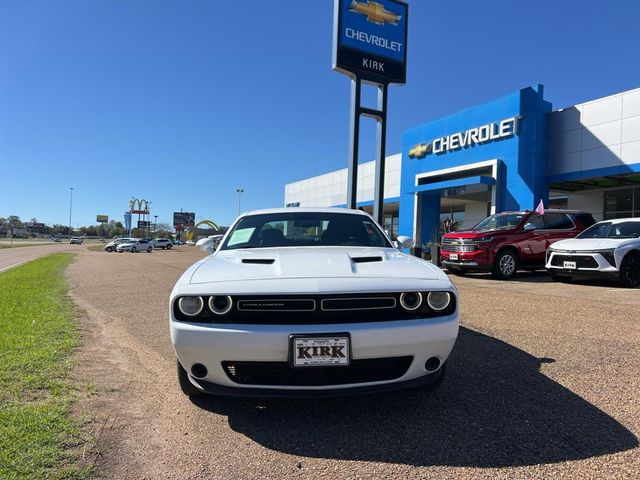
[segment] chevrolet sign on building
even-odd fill
[[[402,0],[335,0],[333,68],[344,73],[357,76],[362,79],[378,83],[405,83],[406,73],[406,54],[408,5]]]
[[[459,132],[443,137],[437,138],[428,143],[421,143],[414,146],[409,152],[409,158],[421,158],[430,153],[440,154],[485,143],[510,137],[518,133],[518,124],[521,116],[514,116],[502,120],[497,123],[489,123],[477,128],[472,128],[463,132]]]

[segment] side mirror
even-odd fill
[[[398,238],[397,236],[397,241],[395,242],[396,246],[397,249],[411,248],[414,244],[414,242],[412,238],[407,236],[399,236]]]
[[[523,228],[523,231],[526,233],[536,230],[536,225],[532,223],[526,223]]]
[[[210,236],[211,237],[204,238],[197,241],[196,246],[201,250],[206,252],[210,254],[214,252],[215,248],[214,247],[214,242],[212,237]]]

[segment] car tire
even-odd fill
[[[518,263],[516,255],[512,250],[502,250],[496,257],[492,271],[493,276],[502,280],[509,280],[514,276],[518,268]]]
[[[152,251],[152,247],[148,247],[147,250],[148,253],[151,253]]]
[[[132,252],[130,253],[135,253],[137,252],[137,248],[136,247],[132,247],[130,251]]]
[[[640,254],[635,252],[631,252],[624,257],[620,267],[620,281],[623,286],[627,288],[634,288],[640,286]]]
[[[113,251],[112,247],[106,247],[105,251],[111,253]]]
[[[193,397],[202,395],[202,392],[193,385],[189,379],[186,370],[182,366],[176,358],[178,381],[181,390],[186,396]]]
[[[443,382],[445,378],[446,372],[446,363],[441,366],[439,371],[440,373],[436,380],[433,382],[423,387],[424,390],[431,391],[437,389]]]
[[[170,250],[172,247],[172,245],[170,244],[166,246],[166,249]]]

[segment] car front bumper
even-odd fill
[[[451,315],[426,319],[365,323],[318,325],[257,325],[199,324],[171,321],[171,339],[179,361],[186,371],[190,372],[192,365],[199,363],[207,367],[207,376],[197,379],[189,375],[192,383],[201,391],[221,395],[252,396],[320,396],[365,393],[372,391],[397,389],[427,384],[436,380],[454,345],[458,332],[458,311]],[[232,380],[222,366],[222,362],[287,362],[289,357],[290,336],[296,334],[335,334],[339,332],[350,334],[351,355],[353,360],[387,358],[409,356],[413,358],[407,370],[398,377],[391,380],[359,383],[305,386],[293,385],[279,385],[241,384]],[[436,356],[440,361],[441,368],[431,373],[425,367],[426,360]]]
[[[619,277],[620,271],[608,261],[602,254],[595,252],[578,252],[574,253],[549,251],[545,267],[549,273],[559,276],[589,278],[606,278],[613,279]],[[575,262],[575,268],[565,266],[567,262]]]

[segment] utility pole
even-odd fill
[[[72,203],[73,193],[74,187],[70,187],[70,198],[69,217],[69,229],[68,233],[69,239],[69,241],[71,237],[72,219]]]
[[[238,216],[240,215],[241,211],[241,196],[244,191],[242,188],[237,188],[236,191],[238,195]]]

